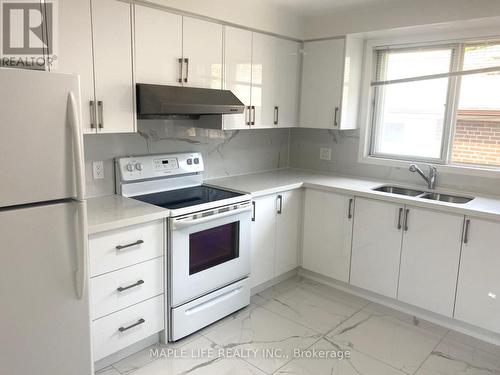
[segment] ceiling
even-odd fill
[[[272,0],[273,2],[282,6],[285,6],[303,14],[308,15],[316,14],[327,11],[332,11],[341,9],[343,10],[351,8],[358,8],[367,5],[375,5],[389,2],[395,0]]]

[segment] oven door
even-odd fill
[[[227,208],[219,209],[171,219],[170,278],[171,282],[170,289],[171,307],[175,307],[250,275],[250,238],[251,206],[247,203]]]

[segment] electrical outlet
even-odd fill
[[[320,160],[324,160],[329,161],[331,160],[331,148],[320,148]]]
[[[104,177],[104,168],[103,161],[93,161],[92,165],[93,167],[93,178],[96,179],[103,179]]]

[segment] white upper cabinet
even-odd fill
[[[403,230],[402,224],[404,207],[400,205],[362,198],[356,198],[352,248],[352,254],[350,284],[392,298],[396,298],[397,294],[400,259]]]
[[[60,31],[57,36],[58,44],[56,52],[57,58],[53,66],[50,67],[50,71],[64,73],[77,74],[80,76],[82,118],[82,128],[85,133],[96,133],[95,117],[92,117],[93,111],[91,105],[95,100],[93,69],[91,15],[90,1],[72,0],[57,1],[56,4],[58,8],[58,26]]]
[[[198,19],[187,17],[183,17],[183,55],[184,61],[183,72],[183,84],[187,86],[217,89],[222,89],[223,38],[223,29],[222,25]]]
[[[436,313],[452,317],[455,299],[455,294],[461,247],[461,239],[464,216],[407,206],[405,212],[404,232],[401,259],[398,299],[402,301]]]
[[[277,208],[276,211],[276,242],[274,276],[278,276],[295,269],[298,265],[298,245],[301,219],[302,199],[302,190],[292,190],[279,193],[276,197]]]
[[[182,16],[170,13],[156,9],[135,4],[135,79],[137,83],[159,84],[170,85],[180,85],[181,76],[182,56]]]
[[[232,91],[245,106],[245,112],[242,114],[223,115],[224,129],[242,129],[249,128],[249,108],[251,104],[252,52],[252,32],[247,30],[226,26],[225,29],[225,55],[224,62],[225,70],[224,88]]]
[[[338,129],[353,129],[358,127],[357,123],[364,45],[363,40],[349,37],[343,38],[308,42],[304,42],[304,51],[302,71],[301,101],[300,110],[300,127]]]
[[[244,114],[225,116],[224,121],[225,129],[271,128],[278,127],[293,127],[298,125],[298,113],[300,65],[301,58],[300,53],[301,44],[296,42],[267,35],[230,27],[225,27],[225,88],[231,90],[246,106]]]
[[[307,189],[305,194],[303,236],[303,253],[302,266],[306,269],[345,282],[349,282],[349,274],[351,253],[352,223],[354,212],[354,197],[346,196],[333,193]]]
[[[93,37],[94,53],[95,87],[96,100],[95,107],[97,126],[97,131],[101,133],[135,132],[135,92],[133,83],[132,48],[132,9],[130,4],[114,0],[99,0],[92,2]]]
[[[455,318],[500,334],[500,253],[499,249],[500,239],[500,222],[496,222],[466,217],[464,232],[455,310]]]
[[[276,76],[276,54],[274,49],[275,45],[275,38],[271,36],[257,33],[254,33],[253,38],[252,71],[252,89],[251,102],[253,113],[251,123],[251,127],[256,128],[265,128],[272,127],[274,122],[274,109],[276,102],[276,87],[277,83]]]
[[[301,57],[300,52],[302,47],[301,43],[283,39],[275,38],[275,45],[274,50],[276,54],[275,73],[275,101],[273,117],[273,124],[278,127],[296,127],[298,123],[299,97],[300,75],[300,65]]]

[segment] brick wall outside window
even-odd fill
[[[460,118],[460,116],[457,120],[452,153],[452,160],[454,163],[487,165],[492,166],[500,166],[500,119],[495,120],[487,119],[488,120]]]

